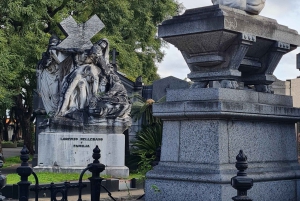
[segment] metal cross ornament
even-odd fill
[[[70,48],[83,49],[87,49],[91,48],[93,44],[90,40],[90,39],[100,31],[105,26],[102,21],[101,21],[97,15],[94,15],[86,22],[82,24],[78,24],[71,15],[60,23],[60,27],[63,32],[67,37],[58,45],[58,47],[66,49]]]

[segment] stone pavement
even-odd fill
[[[15,148],[2,148],[3,154],[4,157],[6,158],[16,156],[20,156],[20,152],[22,148],[23,147],[19,147]]]
[[[144,190],[142,189],[134,189],[136,190],[124,191],[112,192],[112,196],[118,201],[131,201],[136,200],[139,198],[140,201],[144,201],[144,197],[140,198],[144,193]],[[107,193],[101,193],[100,197],[100,201],[112,201],[112,200],[108,195]],[[78,196],[76,195],[72,196],[68,196],[68,201],[78,201]],[[89,201],[91,200],[90,195],[83,195],[82,197],[82,201]],[[39,198],[39,201],[48,201],[51,199],[49,198]],[[28,200],[30,201],[34,201],[36,199],[32,198]],[[18,200],[12,199],[8,199],[11,201],[16,201]],[[62,199],[58,197],[57,200],[58,200]]]
[[[123,191],[113,192],[111,193],[114,198],[118,201],[131,201],[136,200],[144,194],[144,190],[142,189],[131,189],[128,191]],[[108,195],[107,193],[101,193],[100,198],[101,201],[112,201],[112,200]],[[79,196],[75,195],[74,196],[70,196],[68,197],[68,201],[77,201]],[[90,195],[83,195],[82,197],[82,201],[87,201],[91,200]],[[49,201],[50,198],[39,198],[39,201]],[[140,199],[139,200],[143,201],[144,199],[144,197]],[[33,197],[30,201],[34,201]],[[58,201],[61,198],[57,198]],[[13,201],[15,200],[10,200]]]
[[[4,159],[7,158],[16,156],[20,156],[20,152],[22,148],[23,147],[18,147],[16,148],[2,148]],[[20,164],[18,164],[14,166],[6,168],[4,168],[0,169],[1,173],[1,174],[5,175],[13,173],[17,173],[16,172],[17,167],[19,167],[21,163],[20,161]],[[31,163],[30,161],[29,163]]]

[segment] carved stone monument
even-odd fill
[[[146,201],[159,200],[170,201],[193,200],[202,200],[227,201],[236,195],[234,190],[230,185],[230,180],[235,174],[235,155],[240,150],[244,150],[248,157],[248,176],[254,179],[254,186],[247,194],[254,200],[299,200],[299,182],[300,168],[297,159],[295,124],[300,118],[300,108],[293,108],[291,96],[273,95],[270,85],[275,79],[273,73],[283,55],[293,50],[300,45],[300,37],[296,31],[279,24],[273,19],[251,14],[241,10],[218,4],[211,6],[187,10],[184,14],[163,22],[159,27],[158,36],[174,45],[180,50],[191,72],[187,75],[194,83],[190,89],[167,90],[166,103],[154,104],[153,109],[154,115],[163,119],[163,137],[161,151],[161,160],[156,167],[146,175]],[[154,185],[161,191],[159,193],[153,190]],[[230,2],[243,2],[235,0]]]
[[[114,65],[109,63],[109,43],[107,39],[102,39],[92,45],[90,39],[105,26],[102,22],[96,15],[83,24],[77,24],[71,16],[65,19],[60,25],[62,30],[67,36],[62,42],[58,37],[54,36],[50,38],[48,48],[38,65],[37,73],[38,81],[38,91],[48,117],[45,121],[36,126],[43,130],[38,136],[38,166],[34,168],[38,170],[61,171],[75,171],[83,169],[87,164],[91,163],[89,154],[92,148],[98,145],[101,150],[101,163],[106,164],[106,170],[102,173],[116,177],[127,177],[129,174],[128,168],[124,165],[125,161],[125,139],[123,133],[131,124],[131,119],[129,115],[131,108],[131,104],[124,87],[114,69]]]

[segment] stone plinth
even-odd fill
[[[241,148],[248,157],[249,168],[247,170],[248,176],[254,179],[254,187],[249,192],[249,196],[255,200],[272,200],[276,201],[289,200],[299,200],[297,193],[297,188],[300,171],[297,159],[295,124],[300,118],[300,109],[292,108],[292,97],[249,91],[218,88],[204,88],[206,89],[167,90],[167,102],[153,105],[154,116],[160,117],[164,120],[163,131],[163,139],[161,153],[161,162],[151,171],[147,173],[146,188],[146,200],[180,201],[185,200],[202,200],[227,201],[236,195],[236,190],[230,186],[230,179],[238,172],[235,168],[236,156]],[[160,189],[160,192],[154,192],[153,185]]]
[[[162,38],[176,47],[180,50],[188,65],[191,71],[188,77],[195,82],[200,82],[216,80],[234,80],[243,82],[247,84],[263,85],[270,84],[275,81],[273,73],[283,55],[295,49],[300,43],[300,37],[296,31],[279,24],[275,20],[261,16],[248,14],[244,11],[220,5],[210,6],[186,10],[184,14],[165,21],[159,26],[158,35]]]
[[[115,134],[107,133],[109,134],[88,133],[90,134],[75,132],[48,132],[41,132],[39,135],[38,150],[39,148],[38,157],[38,166],[34,167],[35,171],[67,172],[81,172],[88,164],[93,162],[92,153],[93,148],[98,145],[101,151],[100,163],[106,165],[105,170],[100,174],[108,175],[119,178],[125,178],[129,176],[129,170],[125,165],[125,138],[124,134]]]

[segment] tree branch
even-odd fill
[[[49,16],[52,17],[58,12],[61,10],[67,5],[68,1],[69,0],[64,0],[60,6],[55,9],[51,12],[49,12]]]

